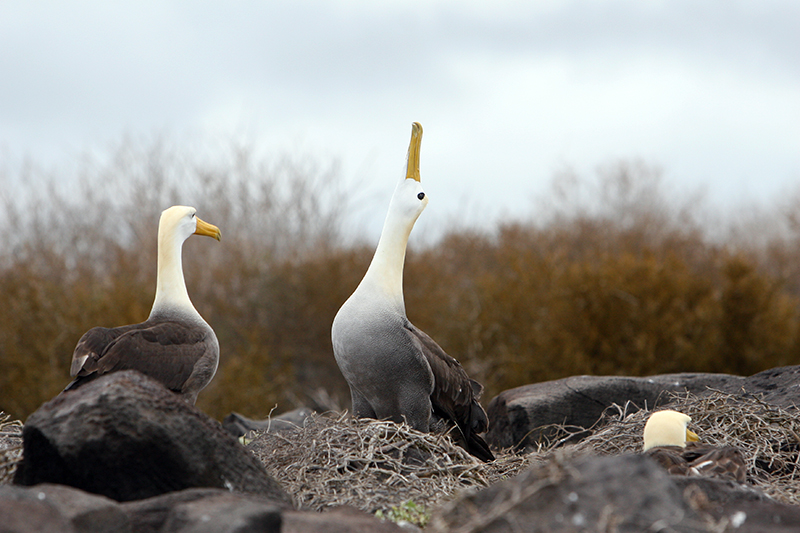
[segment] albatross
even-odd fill
[[[647,420],[643,435],[644,442],[643,451],[667,470],[670,474],[713,477],[732,480],[741,483],[746,481],[746,468],[743,455],[740,449],[732,446],[719,447],[699,442],[699,437],[686,427],[692,419],[687,415],[671,409],[654,412]]]
[[[478,401],[483,389],[482,385],[470,378],[457,360],[449,355],[429,336],[412,324],[406,316],[402,282],[405,255],[410,232],[429,201],[420,183],[419,163],[422,128],[417,122],[413,123],[405,178],[396,186],[374,256],[360,284],[337,312],[332,325],[332,341],[335,359],[350,388],[354,416],[361,418],[388,419],[399,423],[404,421],[416,430],[427,432],[434,426],[454,427],[455,440],[471,454],[485,461],[493,460],[494,456],[480,435],[488,426],[488,416]]]
[[[220,240],[220,229],[196,216],[196,208],[184,206],[174,206],[162,211],[158,231],[157,281],[155,299],[148,319],[141,323],[110,328],[94,327],[81,337],[74,351],[70,373],[75,379],[64,390],[71,390],[104,374],[122,370],[136,370],[160,382],[167,388],[179,394],[190,404],[195,404],[198,394],[211,380],[216,372],[219,359],[219,345],[215,333],[194,307],[187,292],[182,266],[182,247],[185,240],[193,234],[211,237]]]

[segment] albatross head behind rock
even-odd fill
[[[699,440],[698,436],[686,427],[692,418],[682,413],[671,410],[662,410],[654,413],[649,417],[645,425],[643,436],[644,441],[643,452],[657,446],[678,446],[684,448],[687,441],[691,442],[695,442]]]
[[[745,483],[747,476],[747,468],[743,452],[735,446],[717,446],[700,442],[698,436],[686,427],[691,418],[683,413],[668,410],[652,413],[645,426],[643,451],[671,474],[720,478]]]

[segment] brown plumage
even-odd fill
[[[740,449],[730,446],[719,447],[699,442],[696,434],[687,429],[687,425],[691,418],[685,414],[674,411],[665,410],[653,413],[647,421],[644,432],[644,453],[653,459],[673,475],[699,476],[721,478],[743,483],[746,479],[745,459]]]
[[[434,416],[441,420],[448,421],[455,425],[459,434],[454,435],[456,442],[458,442],[473,455],[485,461],[493,460],[494,456],[480,434],[488,430],[488,417],[478,402],[483,392],[483,386],[478,382],[468,377],[467,373],[456,359],[448,355],[432,338],[409,322],[404,326],[420,344],[420,348],[432,371],[435,385],[430,397]]]
[[[684,449],[678,446],[665,446],[652,448],[646,453],[664,467],[671,474],[678,475],[711,477],[730,480],[742,483],[746,481],[747,477],[744,457],[740,449],[732,446],[718,447],[696,442],[689,442]]]
[[[218,365],[219,347],[215,333],[194,308],[186,291],[181,262],[182,243],[192,234],[206,235],[219,239],[219,229],[196,218],[194,207],[175,206],[163,211],[159,225],[157,286],[155,299],[150,316],[142,323],[111,328],[99,327],[92,328],[82,336],[74,351],[70,374],[76,378],[64,390],[71,390],[104,374],[124,370],[136,370],[160,382],[167,388],[182,395],[189,403],[195,403],[198,394],[213,378]]]

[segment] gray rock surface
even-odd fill
[[[319,513],[293,510],[290,498],[246,449],[217,423],[140,373],[123,372],[112,374],[48,402],[30,417],[23,430],[24,458],[15,478],[22,486],[0,486],[0,532],[56,531],[60,532],[107,531],[157,533],[278,531],[291,533],[388,532],[408,530],[346,506]],[[779,504],[753,487],[722,480],[670,476],[650,459],[640,455],[570,457],[560,452],[556,457],[519,475],[479,491],[460,495],[436,511],[427,531],[595,531],[735,531],[739,533],[784,533],[800,531],[800,507]],[[651,408],[664,399],[664,391],[702,393],[710,388],[726,392],[758,394],[768,403],[786,408],[794,407],[800,397],[800,367],[783,367],[745,378],[718,374],[679,374],[639,378],[582,376],[523,387],[502,393],[490,405],[490,412],[502,405],[503,422],[512,434],[508,441],[530,432],[534,439],[543,437],[542,421],[590,427],[610,404],[632,402]]]
[[[496,484],[477,492],[460,496],[436,512],[428,529],[438,532],[453,531],[480,531],[485,533],[526,532],[627,532],[660,531],[697,532],[726,531],[772,533],[800,531],[800,508],[780,504],[750,490],[708,480],[700,481],[670,476],[652,460],[642,455],[584,457],[536,466],[516,477]]]
[[[800,404],[800,367],[792,366],[768,370],[750,377],[742,377],[723,374],[689,373],[659,375],[650,377],[578,376],[528,385],[504,391],[490,401],[487,410],[491,425],[485,439],[490,445],[499,449],[535,447],[537,443],[554,435],[556,431],[546,426],[557,424],[589,428],[599,419],[605,409],[614,404],[623,406],[630,402],[639,408],[651,409],[666,402],[668,398],[667,392],[690,392],[697,395],[712,389],[730,393],[742,392],[762,394],[766,402],[785,408]]]
[[[48,502],[56,507],[61,515],[67,519],[76,533],[124,533],[133,531],[130,521],[117,502],[106,497],[88,493],[68,486],[51,484],[42,484],[32,487],[13,487],[20,491],[29,491],[43,501]]]
[[[267,473],[262,464],[216,422],[153,380],[135,371],[124,371],[106,375],[73,391],[63,393],[45,404],[28,418],[23,428],[23,459],[17,470],[14,481],[18,485],[53,483],[71,486],[120,501],[136,500],[193,487],[209,487],[261,494],[288,507],[292,506],[291,498]]]
[[[308,408],[302,407],[276,416],[263,419],[252,419],[238,413],[233,412],[226,416],[222,423],[223,428],[231,434],[237,437],[243,436],[251,431],[261,431],[265,430],[270,433],[278,432],[291,429],[302,425],[306,418],[311,415],[314,411]]]
[[[198,527],[204,527],[207,523],[220,525],[231,524],[244,530],[248,527],[255,525],[268,528],[275,527],[275,519],[280,525],[280,512],[285,509],[281,504],[261,495],[249,493],[233,493],[225,489],[207,488],[191,488],[136,501],[125,502],[119,505],[129,518],[137,533],[155,533],[173,531],[166,526],[185,530],[194,524]],[[206,519],[204,511],[213,509],[213,516],[209,515]],[[236,511],[241,507],[241,515]]]
[[[38,532],[71,533],[303,533],[375,532],[384,533],[407,531],[393,523],[384,521],[353,508],[341,507],[322,512],[287,510],[274,501],[257,494],[231,492],[223,489],[203,488],[188,489],[141,500],[122,503],[73,488],[54,484],[43,484],[30,487],[0,485],[0,533],[29,533]]]
[[[322,512],[285,512],[282,533],[401,533],[407,530],[390,521],[382,521],[371,515],[351,507],[338,507]]]
[[[170,510],[161,531],[181,533],[281,533],[281,509],[267,501],[258,501],[253,498],[246,498],[239,494],[229,493],[214,494],[199,500],[184,502],[173,506]]]
[[[5,533],[28,533],[32,532],[51,533],[77,533],[68,519],[55,503],[47,500],[46,495],[37,490],[7,485],[0,485],[0,532]]]

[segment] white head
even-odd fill
[[[662,410],[654,413],[649,417],[645,425],[643,434],[644,442],[643,450],[646,451],[651,448],[657,446],[676,446],[685,447],[687,441],[699,441],[698,436],[687,428],[688,423],[691,421],[691,417],[682,413],[671,410]]]
[[[220,240],[220,232],[217,227],[203,221],[196,216],[196,208],[187,206],[172,206],[162,212],[159,224],[159,243],[182,244],[187,238],[193,234],[208,236]]]
[[[412,134],[408,152],[406,177],[397,185],[390,204],[389,215],[403,221],[411,228],[428,203],[428,198],[423,189],[420,180],[420,151],[422,135],[422,126],[415,121],[412,125]]]
[[[392,197],[377,248],[370,266],[354,296],[358,294],[368,294],[371,301],[376,301],[374,295],[377,290],[383,300],[388,297],[399,312],[404,313],[404,305],[402,291],[402,279],[406,248],[411,231],[417,219],[428,203],[428,198],[421,186],[419,166],[422,131],[421,124],[414,122],[412,126],[412,133],[408,153],[408,158],[406,175],[397,186]]]

